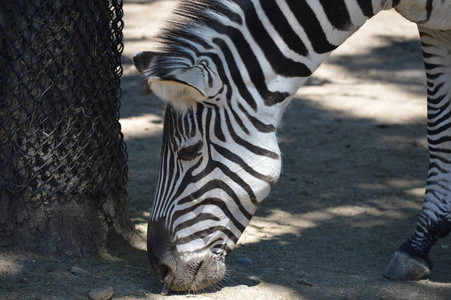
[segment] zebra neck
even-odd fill
[[[236,0],[183,0],[176,13],[175,21],[160,34],[161,49],[169,55],[162,55],[154,61],[150,71],[154,76],[164,78],[173,76],[175,70],[199,68],[206,74],[214,74],[219,80],[209,80],[203,93],[210,99],[217,99],[218,93],[223,90],[215,87],[228,86],[226,99],[231,102],[232,95],[247,112],[264,119],[267,124],[277,125],[284,109],[297,91],[333,50],[337,48],[370,18],[381,10],[392,8],[400,0]],[[206,60],[207,64],[198,63]]]
[[[383,10],[390,9],[400,1],[392,0],[286,0],[266,1],[262,0],[252,0],[240,2],[244,30],[240,31],[244,38],[241,40],[231,35],[231,40],[236,50],[235,61],[240,56],[244,70],[239,70],[243,78],[254,86],[260,93],[258,104],[258,114],[274,115],[278,124],[283,112],[297,91],[330,54],[335,49],[344,42],[360,28],[368,19]],[[220,48],[231,48],[227,43],[222,43]],[[247,43],[252,51],[246,51],[244,45]],[[264,83],[260,81],[264,77]]]
[[[336,0],[332,1],[326,0],[284,0],[270,1],[254,0],[249,3],[244,11],[246,26],[253,38],[253,44],[262,50],[261,57],[265,57],[271,67],[266,74],[270,77],[278,75],[288,77],[309,77],[330,54],[334,50],[343,43],[359,29],[367,20],[383,10],[389,9],[398,4],[400,0]]]

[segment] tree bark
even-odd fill
[[[110,241],[135,238],[134,227],[126,212],[127,182],[126,154],[119,122],[120,77],[121,73],[120,56],[122,50],[121,21],[121,11],[116,4],[112,10],[109,0],[55,0],[51,1],[35,0],[12,0],[0,2],[0,217],[0,246],[72,256],[91,256],[103,251]]]
[[[119,191],[113,191],[106,195],[80,195],[74,194],[63,196],[58,195],[50,196],[37,196],[29,197],[22,194],[14,195],[7,191],[0,192],[0,247],[12,247],[33,252],[48,253],[70,257],[94,256],[108,250],[108,246],[122,245],[126,243],[134,243],[138,237],[134,231],[134,227],[125,210],[126,189],[124,188]]]

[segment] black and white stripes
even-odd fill
[[[187,248],[189,252],[203,251],[207,248],[213,250],[217,247],[228,252],[235,244],[251,218],[258,203],[262,200],[261,191],[255,191],[256,182],[263,185],[267,192],[277,179],[261,171],[261,167],[256,167],[239,152],[250,152],[254,159],[266,159],[280,165],[280,156],[278,152],[255,144],[244,138],[243,130],[238,125],[234,115],[226,110],[221,110],[213,104],[197,104],[196,109],[182,115],[169,105],[166,112],[164,127],[165,127],[161,158],[160,179],[157,194],[150,221],[164,219],[167,227],[175,236],[174,244],[182,251]],[[256,120],[257,127],[265,134],[274,133],[274,129],[266,127]],[[201,239],[201,248],[188,247],[184,244]],[[242,127],[249,131],[248,127]]]
[[[328,55],[364,24],[366,20],[382,10],[394,7],[407,18],[419,23],[428,82],[428,137],[431,160],[424,207],[414,236],[400,248],[396,261],[412,262],[407,256],[423,262],[426,267],[430,264],[426,254],[436,239],[447,234],[450,230],[451,182],[451,22],[451,5],[449,1],[435,0],[333,0],[183,0],[171,24],[159,34],[159,52],[141,52],[134,57],[135,65],[146,78],[152,91],[168,103],[165,118],[159,184],[149,223],[149,257],[161,278],[170,288],[178,290],[194,290],[213,283],[222,275],[224,257],[235,245],[254,213],[259,202],[265,198],[279,177],[281,169],[281,158],[277,143],[276,130],[285,109],[295,93]],[[386,273],[386,277],[399,278],[416,273],[394,262]],[[180,274],[187,268],[195,273]],[[216,274],[210,280],[208,271]]]
[[[423,210],[419,218],[416,230],[407,245],[421,255],[426,256],[431,246],[436,242],[437,238],[446,236],[451,229],[451,92],[451,31],[442,31],[419,26],[427,81],[428,109],[428,128],[427,133],[430,156],[430,160],[425,199]]]

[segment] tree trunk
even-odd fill
[[[44,253],[59,254],[70,257],[83,256],[93,256],[106,251],[108,246],[132,242],[137,238],[134,232],[134,228],[125,211],[126,188],[119,191],[113,191],[105,195],[81,195],[75,194],[60,196],[56,195],[50,196],[29,197],[22,194],[14,195],[6,191],[0,192],[0,247],[13,247],[25,250]]]
[[[0,185],[0,246],[73,256],[92,256],[104,250],[109,240],[134,238],[134,227],[126,212],[127,182],[126,154],[119,122],[119,109],[122,39],[122,6],[113,0],[113,5],[107,0],[11,0],[0,3]]]

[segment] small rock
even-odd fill
[[[450,247],[447,245],[441,245],[441,248],[443,249],[447,249]]]
[[[71,268],[70,272],[75,275],[88,276],[92,275],[91,274],[91,273],[85,270],[75,266]]]
[[[93,290],[88,293],[90,299],[95,300],[107,300],[112,298],[114,292],[113,287],[109,286],[110,287],[106,287],[98,288]]]
[[[250,288],[249,286],[242,284],[243,285],[239,285],[235,287],[235,289],[245,291],[245,290],[249,290]]]
[[[238,260],[237,258],[237,263],[244,266],[252,266],[253,264],[252,260],[251,260],[247,258],[239,258]]]

